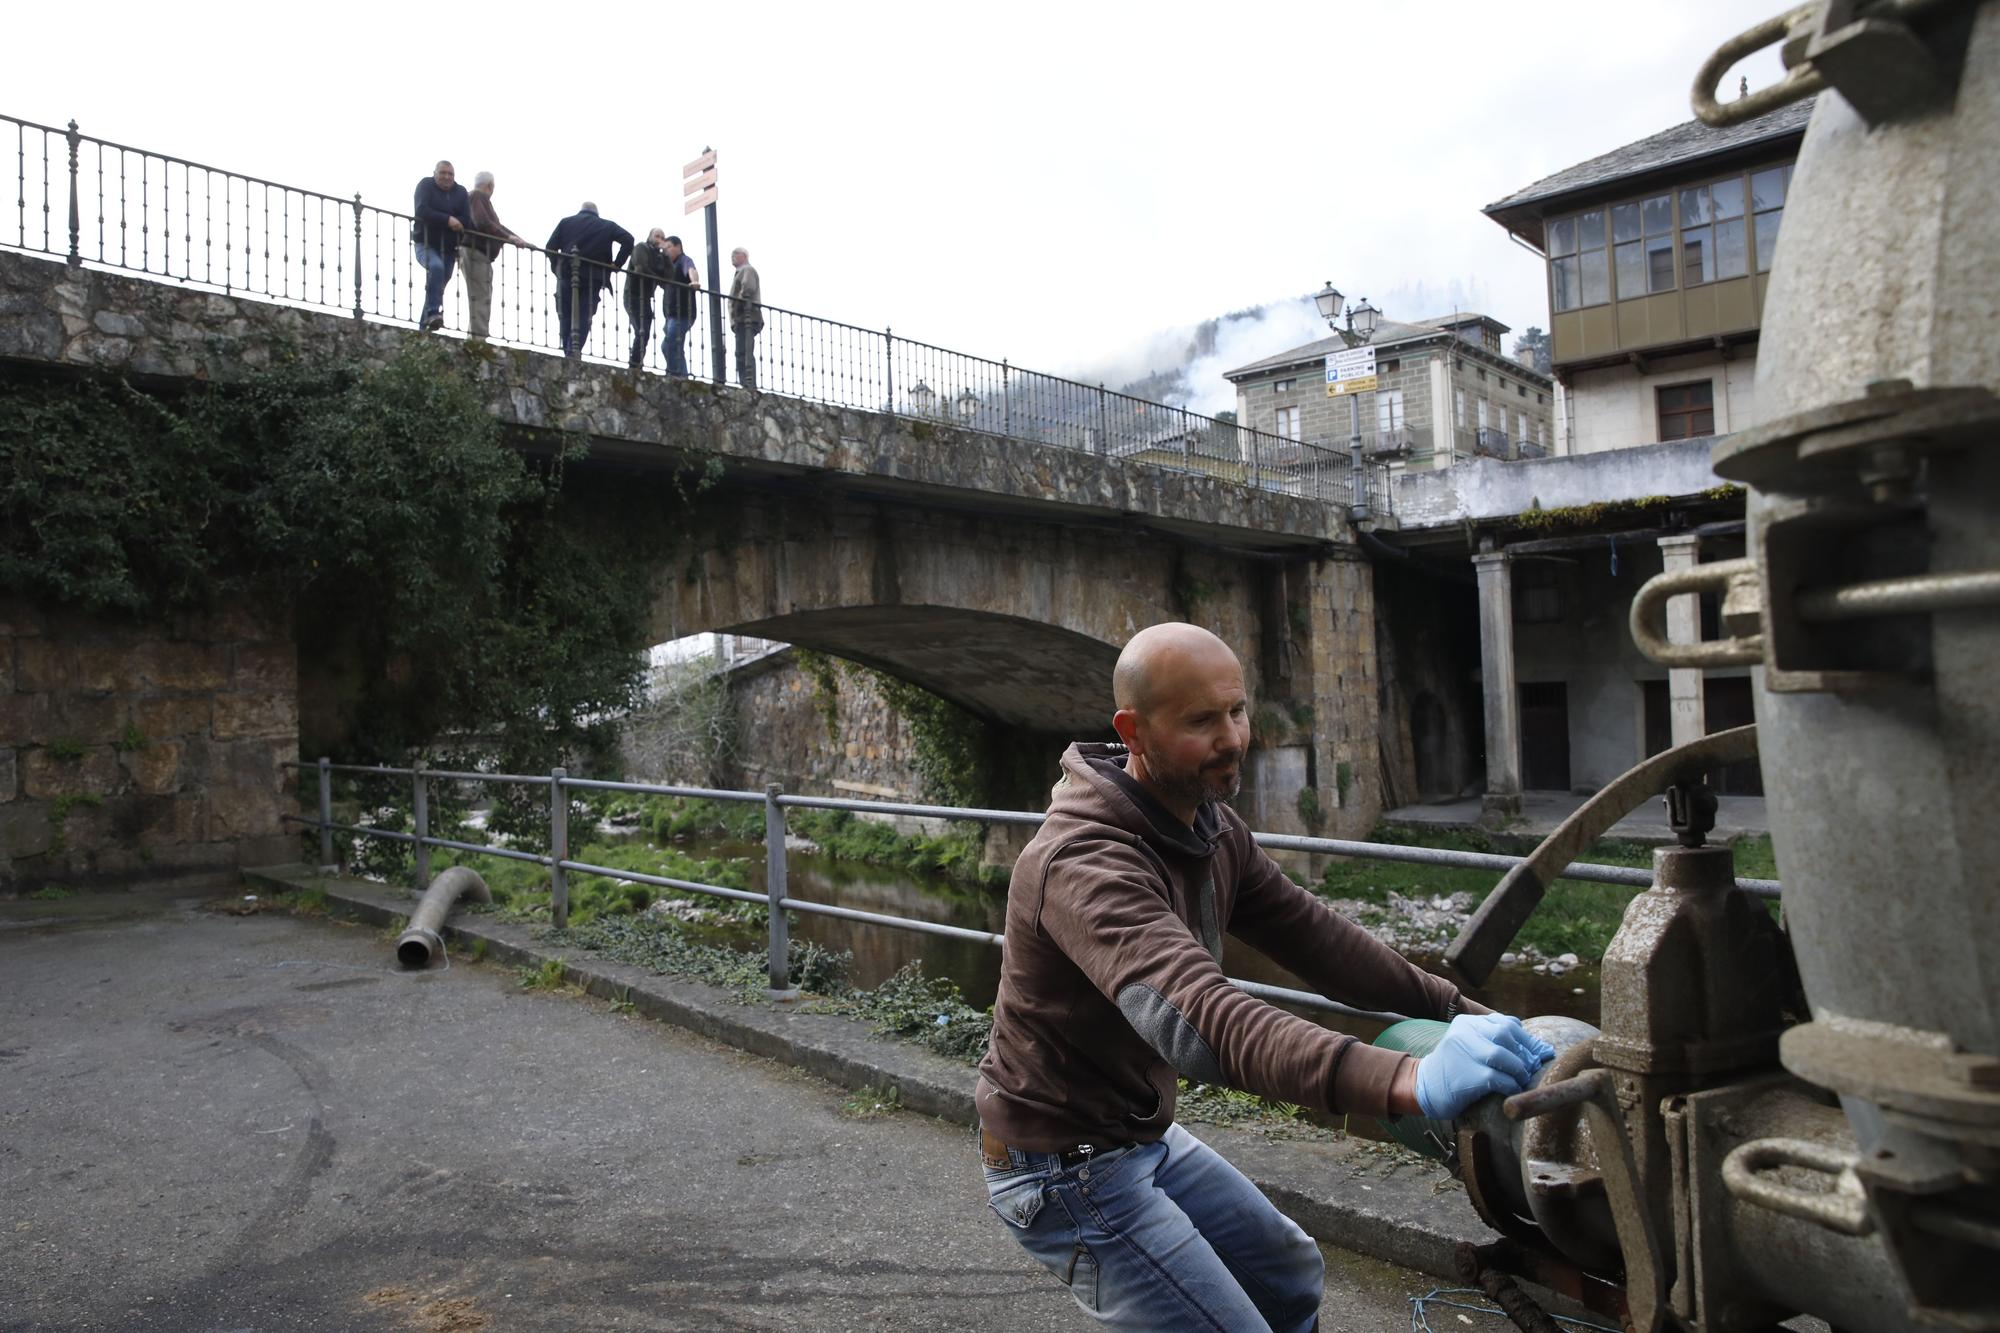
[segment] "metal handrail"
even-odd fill
[[[1037,826],[1048,819],[1045,813],[785,794],[774,784],[759,792],[570,777],[560,768],[545,776],[336,764],[326,757],[313,764],[285,761],[281,767],[318,773],[319,817],[285,814],[281,818],[319,830],[322,866],[333,865],[332,833],[336,831],[416,845],[416,891],[428,888],[427,847],[440,847],[545,865],[551,869],[552,922],[559,928],[568,924],[567,871],[595,874],[606,878],[767,905],[771,988],[784,991],[789,983],[789,934],[784,912],[793,911],[1003,947],[1005,935],[793,898],[785,890],[789,852],[783,817],[786,809],[812,809]],[[595,790],[761,804],[766,813],[765,844],[770,873],[765,894],[571,860],[567,854],[567,791]],[[546,855],[434,837],[426,829],[429,780],[489,781],[549,787],[551,853]],[[1259,847],[1361,858],[1505,872],[1527,859],[1508,855],[1260,832],[1252,834]],[[332,774],[411,778],[418,827],[412,834],[331,821]],[[1317,994],[1230,978],[1232,984],[1257,997],[1392,1023],[1403,1016],[1346,1005]],[[1642,888],[1652,885],[1652,874],[1639,868],[1576,863],[1562,873],[1567,878]],[[1759,897],[1778,898],[1781,886],[1775,881],[1740,877],[1735,886]]]
[[[71,265],[105,268],[273,303],[413,327],[421,312],[424,273],[410,252],[411,214],[92,136],[4,115],[17,132],[16,217],[0,217],[0,247],[63,256]],[[1353,503],[1356,489],[1347,454],[1074,380],[760,302],[761,332],[755,339],[756,385],[761,391],[1129,460],[1138,466],[1208,476],[1227,483],[1335,503]],[[567,303],[572,319],[590,315],[576,354],[594,362],[667,370],[663,319],[654,320],[652,296],[636,330],[623,302],[630,273],[530,244],[503,246],[493,264],[489,342],[536,351],[563,350],[553,306]],[[698,315],[684,337],[686,370],[720,384],[731,383],[720,319],[703,322]],[[447,286],[444,329],[471,336],[465,282]],[[41,136],[39,181],[29,179],[31,137]],[[86,151],[94,159],[95,191],[83,191]],[[30,236],[29,205],[36,192],[41,236]],[[1171,433],[1176,459],[1149,457]],[[571,287],[563,291],[557,273],[566,263]],[[503,240],[467,229],[459,237]],[[719,290],[715,309],[736,299]],[[57,189],[66,171],[67,199]],[[66,212],[66,234],[54,223]]]

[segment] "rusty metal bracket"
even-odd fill
[[[1561,873],[1620,819],[1672,785],[1694,781],[1713,769],[1757,757],[1755,724],[1713,734],[1660,753],[1624,773],[1582,805],[1523,861],[1510,870],[1480,904],[1442,957],[1447,968],[1474,984],[1483,983],[1511,941]]]
[[[1741,1144],[1727,1155],[1722,1166],[1722,1182],[1733,1196],[1766,1209],[1800,1219],[1841,1234],[1859,1237],[1871,1234],[1877,1225],[1854,1169],[1859,1159],[1854,1155],[1805,1139],[1767,1138]],[[1833,1179],[1831,1189],[1807,1190],[1784,1184],[1763,1175],[1764,1170],[1780,1167],[1802,1169]]]

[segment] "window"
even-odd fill
[[[1274,393],[1282,394],[1291,391],[1295,384],[1295,380],[1290,378],[1274,381],[1272,386]]]
[[[1789,164],[1752,173],[1750,180],[1751,205],[1754,215],[1756,272],[1770,272],[1773,262],[1789,184],[1793,168]]]
[[[1747,271],[1747,239],[1744,215],[1744,183],[1740,176],[1680,191],[1683,284],[1692,286],[1711,281],[1744,276]]]
[[[1619,205],[1612,209],[1614,247],[1618,298],[1622,300],[1674,289],[1673,220],[1671,196],[1661,195],[1645,200]]]
[[[1483,369],[1478,369],[1476,373],[1478,380],[1483,381],[1488,380],[1487,372]]]
[[[1551,261],[1554,309],[1559,312],[1583,306],[1606,303],[1610,298],[1606,214],[1602,208],[1549,222],[1547,229],[1547,251]]]
[[[1516,412],[1515,417],[1515,439],[1519,442],[1525,442],[1529,439],[1527,417],[1522,413]]]
[[[1489,406],[1487,401],[1483,398],[1476,401],[1477,420],[1478,428],[1482,430],[1487,429],[1489,425]]]
[[[1386,374],[1398,372],[1401,368],[1400,359],[1392,359],[1379,363],[1377,374]]]
[[[1522,623],[1555,623],[1564,620],[1563,578],[1561,565],[1525,560],[1515,565],[1516,579],[1515,621]]]
[[[1293,441],[1301,440],[1301,408],[1297,406],[1277,408],[1274,433],[1282,438]]]
[[[1527,389],[1525,385],[1517,386],[1517,395],[1522,398],[1527,397]]]
[[[1462,428],[1466,423],[1465,392],[1462,387],[1455,391],[1455,409],[1454,424]]]
[[[1712,380],[1693,383],[1661,387],[1656,390],[1660,440],[1692,439],[1714,435]]]
[[[1402,391],[1381,391],[1376,394],[1377,422],[1378,435],[1386,435],[1404,426],[1404,397]]]

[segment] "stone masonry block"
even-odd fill
[[[178,740],[151,741],[137,749],[123,752],[119,756],[120,765],[129,776],[135,788],[144,795],[159,795],[172,792],[178,784],[183,745]]]
[[[15,801],[0,806],[0,847],[4,847],[8,860],[17,860],[43,855],[54,845],[55,831],[50,819],[52,806],[47,802]]]
[[[51,696],[39,693],[0,694],[0,741],[15,744],[42,744],[49,738],[52,717]]]
[[[295,692],[297,687],[297,650],[290,642],[238,643],[233,648],[232,686],[239,691]]]
[[[134,700],[129,705],[130,722],[142,735],[153,741],[171,738],[204,737],[209,733],[214,705],[210,698],[155,698]]]
[[[69,795],[104,795],[116,790],[121,783],[121,774],[111,746],[90,747],[79,758],[61,759],[48,747],[29,748],[23,755],[21,779],[24,792],[33,799],[49,799]]]
[[[261,788],[229,787],[211,787],[206,793],[206,841],[214,842],[268,835],[282,831],[278,819],[281,809],[281,800],[276,792]]]
[[[14,801],[18,791],[18,768],[15,749],[8,747],[0,747],[0,803]]]
[[[71,652],[68,644],[53,638],[35,637],[16,640],[14,647],[14,689],[22,691],[52,691],[71,686]]]
[[[298,705],[295,693],[233,693],[216,696],[212,729],[216,740],[230,740],[295,736],[298,728]]]
[[[42,634],[44,627],[44,618],[41,611],[25,599],[16,597],[0,597],[0,638],[27,637]]]

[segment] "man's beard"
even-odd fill
[[[1196,805],[1207,801],[1232,799],[1239,793],[1241,782],[1241,755],[1227,761],[1212,761],[1206,765],[1188,769],[1170,770],[1154,762],[1147,763],[1148,775],[1159,789],[1173,801]]]

